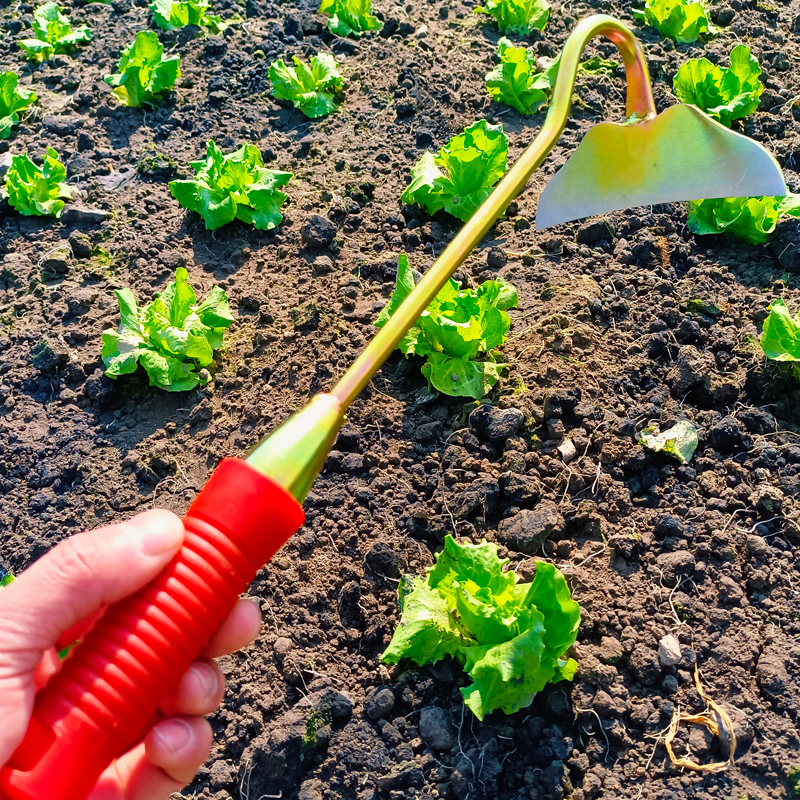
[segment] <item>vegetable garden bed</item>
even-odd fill
[[[580,76],[571,121],[553,154],[458,274],[465,286],[501,277],[519,290],[502,359],[509,366],[483,405],[429,391],[417,361],[395,354],[356,403],[307,505],[307,524],[259,576],[251,590],[263,600],[264,630],[253,647],[222,660],[230,685],[223,708],[211,719],[217,735],[213,758],[182,797],[256,798],[573,798],[800,797],[800,583],[800,418],[797,383],[762,354],[758,341],[770,302],[782,297],[793,313],[800,308],[800,222],[787,218],[763,246],[688,232],[686,204],[656,206],[536,232],[533,222],[539,191],[593,123],[623,115],[620,70]],[[377,0],[384,31],[346,40],[329,34],[314,2],[220,2],[209,10],[231,23],[219,36],[189,28],[158,32],[165,58],[181,54],[180,77],[160,107],[121,106],[105,81],[138,31],[154,29],[146,4],[117,0],[111,4],[62,3],[74,30],[87,23],[92,37],[73,52],[28,66],[15,41],[30,34],[33,5],[4,6],[0,62],[38,95],[0,146],[5,167],[13,154],[58,151],[74,194],[58,222],[0,207],[0,554],[16,573],[65,535],[157,505],[183,512],[221,456],[240,454],[340,374],[363,347],[394,287],[400,253],[423,272],[457,231],[459,222],[441,210],[433,217],[399,202],[415,161],[480,119],[505,126],[511,164],[543,122],[492,100],[484,85],[502,35],[468,3],[412,0],[401,7]],[[561,566],[582,609],[574,681],[549,685],[522,711],[473,719],[458,691],[470,681],[449,659],[428,667],[379,662],[398,621],[397,586],[403,574],[423,575],[448,534],[496,543],[523,583],[533,579],[534,554]],[[774,152],[792,189],[800,191],[800,21],[796,4],[722,1],[711,14],[723,32],[705,42],[676,45],[651,28],[635,27],[645,47],[659,111],[674,103],[671,78],[690,56],[725,65],[738,39],[760,60],[765,88],[757,111],[732,125]],[[220,284],[235,316],[205,385],[181,394],[150,387],[144,370],[112,380],[103,374],[101,332],[119,325],[116,289],[130,287],[143,308],[181,266],[202,298]],[[277,228],[262,231],[237,220],[211,231],[170,193],[169,181],[190,181],[211,137],[226,155],[248,141],[260,147],[265,168],[293,174]],[[692,674],[697,662],[706,691],[730,714],[738,740],[734,768],[714,776],[674,770],[662,742],[675,708],[703,710]],[[331,115],[313,120],[269,96],[269,64],[297,55],[306,62],[320,50],[333,53],[345,82]],[[602,5],[580,1],[553,6],[547,27],[524,40],[540,58],[553,58],[576,21]],[[694,423],[700,441],[689,464],[641,447],[637,434],[650,425],[664,431],[682,419]],[[696,727],[681,729],[672,747],[705,762],[726,760],[725,745]],[[588,55],[617,59],[614,45],[599,42]],[[628,3],[601,8],[635,24]]]

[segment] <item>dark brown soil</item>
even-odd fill
[[[489,408],[429,394],[417,364],[394,355],[361,398],[307,503],[307,524],[259,576],[251,590],[264,601],[264,632],[248,650],[223,659],[230,692],[213,722],[217,735],[212,760],[181,797],[339,799],[623,798],[767,798],[798,797],[800,677],[797,550],[800,539],[800,394],[760,353],[757,341],[770,299],[780,296],[800,309],[797,223],[783,223],[771,249],[691,236],[682,204],[613,214],[605,226],[572,224],[539,233],[532,228],[537,195],[548,177],[595,121],[621,118],[624,84],[617,76],[580,79],[572,120],[552,157],[462,270],[463,280],[496,274],[497,248],[509,257],[499,272],[521,290],[506,351],[511,367]],[[514,159],[543,122],[490,102],[482,78],[493,63],[498,33],[461,2],[411,0],[402,7],[376,0],[387,28],[358,42],[331,38],[311,2],[221,1],[216,10],[246,20],[213,39],[187,31],[160,35],[183,60],[178,90],[162,108],[145,112],[117,106],[102,79],[136,31],[149,26],[144,0],[116,0],[112,5],[65,3],[73,19],[90,23],[95,39],[88,47],[29,72],[42,106],[1,147],[39,154],[49,144],[61,152],[82,205],[109,213],[99,222],[24,218],[1,206],[0,345],[0,553],[17,572],[64,536],[159,504],[182,513],[221,457],[240,454],[317,391],[329,388],[373,333],[372,321],[393,287],[397,255],[407,251],[415,268],[425,270],[458,228],[452,219],[402,208],[398,200],[414,159],[480,117],[505,123]],[[513,717],[495,713],[481,724],[463,712],[458,667],[386,669],[377,660],[398,619],[395,587],[402,572],[423,573],[447,532],[505,543],[498,523],[517,514],[523,532],[549,531],[538,555],[562,564],[585,614],[574,654],[581,666],[574,684],[555,684]],[[151,389],[141,374],[114,383],[101,373],[100,333],[119,321],[112,289],[130,285],[142,301],[160,289],[181,264],[204,291],[220,282],[239,311],[211,388],[178,396]],[[760,108],[740,129],[772,148],[796,191],[800,158],[797,2],[729,2],[714,8],[727,31],[707,45],[676,46],[642,29],[659,108],[672,104],[671,77],[687,56],[723,59],[737,40],[749,43],[762,63],[766,88]],[[257,142],[273,167],[294,171],[284,225],[268,234],[235,223],[212,233],[171,198],[166,183],[202,154],[209,137],[228,150],[245,140]],[[716,776],[677,771],[671,767],[661,738],[675,708],[702,709],[691,676],[697,662],[709,693],[730,712],[738,738],[735,769]],[[328,119],[312,122],[268,98],[267,69],[273,58],[323,49],[335,52],[347,78],[344,105]],[[685,418],[699,426],[701,444],[688,467],[641,449],[637,431]],[[598,9],[632,20],[629,4],[575,1],[555,6],[546,34],[531,37],[538,54],[552,58],[578,19]],[[31,18],[33,5],[4,3],[0,65],[19,69],[23,60],[14,42]],[[675,748],[707,762],[724,756],[724,745],[693,729],[680,732]],[[300,228],[316,213],[336,223],[337,237],[322,251],[304,245]],[[663,667],[658,642],[670,632],[681,642],[681,661]],[[515,570],[529,576],[535,559],[509,548]],[[554,448],[568,437],[578,454],[568,465]],[[613,45],[598,43],[596,52],[613,57]]]

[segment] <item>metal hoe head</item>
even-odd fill
[[[537,228],[543,228],[580,218],[632,207],[688,200],[727,197],[786,195],[786,187],[779,165],[772,155],[756,142],[726,128],[693,106],[676,105],[651,118],[626,124],[603,122],[592,127],[566,163],[547,184],[540,198],[536,219]]]

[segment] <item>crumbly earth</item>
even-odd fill
[[[307,523],[258,576],[250,591],[262,601],[265,623],[256,644],[221,661],[230,681],[224,705],[211,719],[217,736],[211,760],[181,797],[303,800],[581,798],[797,798],[800,761],[800,577],[800,399],[795,384],[760,355],[758,336],[772,298],[800,307],[797,222],[783,222],[769,247],[689,234],[684,204],[638,209],[540,232],[532,223],[542,185],[595,122],[623,117],[622,69],[616,75],[580,77],[571,119],[554,153],[460,271],[465,282],[500,274],[520,289],[508,344],[508,376],[481,406],[429,393],[417,363],[394,355],[359,399],[306,505]],[[479,118],[504,122],[514,160],[543,123],[490,101],[483,84],[500,34],[458,0],[375,1],[385,29],[356,41],[331,37],[311,1],[221,0],[215,10],[241,20],[219,37],[188,30],[159,34],[168,51],[181,54],[183,76],[164,106],[146,111],[119,107],[103,80],[126,43],[153,23],[143,0],[63,4],[72,19],[91,24],[93,43],[36,69],[26,66],[15,42],[31,23],[32,4],[4,2],[0,66],[22,70],[41,103],[1,147],[11,153],[57,148],[82,207],[57,223],[0,207],[0,423],[0,553],[17,572],[65,536],[159,505],[182,513],[222,456],[241,454],[315,392],[329,388],[373,333],[372,322],[393,288],[398,253],[423,272],[457,231],[456,220],[403,207],[398,200],[415,159]],[[398,620],[397,583],[403,573],[422,574],[447,533],[497,542],[519,574],[529,578],[539,557],[561,565],[583,610],[574,683],[552,685],[516,715],[491,714],[482,724],[463,711],[459,689],[466,681],[458,665],[382,667],[378,659]],[[144,302],[183,264],[203,296],[215,282],[227,290],[237,317],[208,388],[174,396],[149,387],[143,373],[113,381],[103,376],[99,335],[119,322],[113,289],[129,285]],[[703,55],[722,64],[735,41],[748,42],[762,63],[766,88],[758,111],[737,128],[772,148],[793,188],[800,190],[799,3],[722,0],[712,12],[724,31],[706,44],[674,45],[652,30],[636,28],[646,49],[659,110],[673,103],[670,80],[684,59]],[[259,145],[269,166],[294,172],[283,224],[269,234],[235,223],[212,233],[173,200],[166,184],[202,155],[209,136],[228,151],[246,140]],[[692,679],[696,664],[707,692],[729,712],[737,733],[736,767],[713,775],[672,768],[662,738],[675,710],[703,710]],[[312,121],[270,99],[267,72],[272,59],[333,51],[347,79],[342,107],[327,119]],[[529,38],[539,57],[554,57],[578,19],[605,10],[633,24],[629,3],[576,0],[555,6],[546,32]],[[642,448],[637,432],[683,419],[696,424],[701,444],[688,466]],[[680,727],[674,749],[706,763],[726,758],[730,742],[698,726]],[[677,636],[677,652],[659,654],[659,641]],[[613,58],[614,45],[598,42],[589,52]]]

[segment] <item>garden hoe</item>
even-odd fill
[[[602,123],[589,130],[574,154],[543,190],[536,222],[544,227],[594,214],[639,205],[731,196],[785,195],[786,188],[777,162],[760,145],[727,129],[691,106],[678,105],[656,115],[646,63],[640,45],[629,29],[609,16],[595,15],[580,22],[564,47],[550,109],[541,132],[329,394],[320,394],[253,449],[244,459],[224,459],[185,515],[186,541],[173,562],[147,588],[109,608],[66,659],[62,670],[38,695],[26,739],[0,774],[0,800],[84,800],[109,762],[141,739],[155,712],[258,571],[303,523],[301,503],[321,469],[347,409],[433,298],[500,216],[558,140],[566,122],[581,53],[591,37],[602,35],[613,41],[621,53],[627,75],[627,118],[624,124]]]

